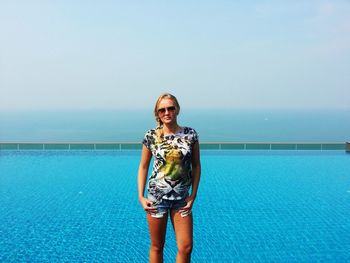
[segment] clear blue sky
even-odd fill
[[[55,109],[60,108],[75,109],[150,108],[161,91],[168,91],[176,95],[182,105],[188,108],[241,108],[245,109],[280,108],[350,108],[350,1],[341,0],[325,1],[302,0],[278,1],[134,1],[67,1],[19,1],[1,0],[0,8],[0,109]]]

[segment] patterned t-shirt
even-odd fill
[[[195,130],[188,127],[183,127],[177,134],[162,135],[162,126],[147,131],[142,142],[152,153],[154,160],[152,172],[148,184],[148,195],[149,199],[154,200],[155,204],[159,202],[163,199],[172,200],[177,200],[185,198],[187,195],[192,182],[192,167],[191,169],[192,151],[193,146],[198,140],[198,136]]]

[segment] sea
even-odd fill
[[[279,110],[275,109],[267,110],[199,109],[182,109],[178,117],[179,125],[192,127],[197,131],[201,142],[336,142],[340,143],[350,141],[350,109],[338,110]],[[115,109],[111,110],[52,110],[0,111],[0,142],[141,142],[145,132],[156,125],[152,109]]]

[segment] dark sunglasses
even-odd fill
[[[175,111],[176,109],[176,107],[174,106],[169,106],[171,107],[160,108],[156,111],[159,113],[163,113],[162,114],[166,112],[166,111],[171,112]]]

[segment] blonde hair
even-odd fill
[[[175,105],[176,109],[176,114],[179,114],[180,110],[180,106],[176,97],[173,95],[169,93],[164,93],[159,96],[155,104],[154,111],[155,118],[158,125],[159,126],[161,126],[163,124],[159,117],[158,116],[158,106],[161,100],[165,98],[170,99],[172,100]]]

